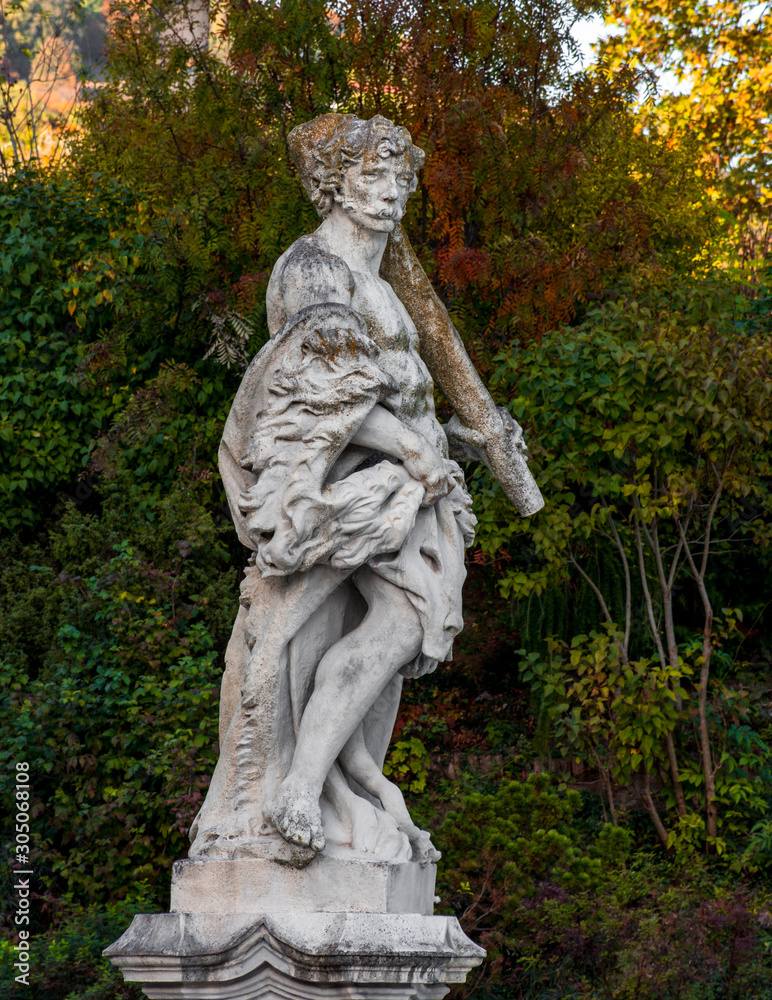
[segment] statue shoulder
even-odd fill
[[[296,240],[278,260],[272,272],[266,295],[269,331],[272,337],[287,319],[304,307],[325,302],[335,302],[349,307],[354,289],[354,280],[350,269],[343,259],[325,249],[311,234]]]

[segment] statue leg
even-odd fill
[[[366,745],[361,723],[339,755],[339,760],[345,769],[363,788],[380,801],[383,808],[396,822],[399,830],[406,834],[413,849],[413,859],[422,862],[437,862],[441,855],[433,846],[428,832],[422,830],[413,823],[399,787],[387,779],[371,755]]]
[[[301,719],[291,769],[275,795],[270,811],[272,820],[284,839],[320,850],[325,846],[319,804],[324,782],[334,762],[390,679],[421,651],[423,632],[417,613],[400,588],[369,571],[358,575],[357,584],[368,604],[368,611],[362,623],[328,650],[317,668],[313,691]]]

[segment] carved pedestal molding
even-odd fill
[[[434,1000],[447,994],[449,984],[461,982],[485,954],[464,935],[455,918],[412,914],[286,913],[262,914],[170,914],[138,915],[123,936],[104,952],[129,981],[139,982],[150,1000],[258,1000],[301,998],[345,998],[349,1000]]]
[[[172,884],[172,913],[136,916],[126,933],[104,952],[129,981],[138,982],[151,1000],[291,1000],[318,998],[357,1000],[437,1000],[446,994],[450,984],[463,981],[470,970],[481,962],[485,952],[466,937],[455,918],[432,916],[435,865],[381,862],[363,857],[323,853],[302,871],[265,859],[182,861],[175,865]]]

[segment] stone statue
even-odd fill
[[[273,858],[301,868],[328,844],[395,861],[431,862],[439,858],[427,834],[413,824],[399,789],[381,773],[405,677],[420,677],[451,657],[453,639],[462,627],[461,604],[465,547],[472,543],[475,520],[460,467],[450,456],[485,459],[523,515],[542,507],[541,496],[525,465],[522,431],[506,410],[494,407],[399,225],[425,156],[405,130],[378,116],[364,122],[352,115],[328,114],[293,130],[289,149],[322,223],[315,232],[296,241],[275,264],[266,295],[270,340],[248,367],[227,421],[220,451],[220,469],[239,538],[252,552],[241,590],[241,606],[227,651],[220,710],[220,758],[205,802],[191,829],[191,858]],[[434,414],[433,377],[460,415],[442,426]]]
[[[399,225],[424,157],[407,132],[379,116],[364,122],[351,115],[328,114],[295,129],[288,140],[300,176],[323,221],[315,233],[295,241],[274,267],[267,293],[270,340],[251,362],[236,396],[222,437],[220,469],[239,538],[252,552],[241,589],[241,605],[226,654],[220,713],[220,757],[205,801],[192,827],[190,857],[173,864],[170,913],[140,914],[104,954],[151,998],[228,1000],[383,1000],[439,1000],[483,960],[484,951],[465,936],[455,917],[433,915],[437,853],[427,833],[414,826],[399,789],[381,773],[405,677],[418,677],[450,658],[453,640],[460,629],[464,555],[476,523],[460,469],[452,457],[484,459],[523,516],[542,507],[541,495],[526,466],[521,428],[494,406]],[[433,377],[458,414],[441,426],[434,413]]]

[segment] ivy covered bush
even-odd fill
[[[82,513],[70,502],[60,508],[61,524],[52,529],[47,543],[19,547],[0,569],[4,613],[1,626],[3,671],[2,726],[7,738],[1,751],[3,793],[11,794],[14,761],[25,760],[30,764],[37,872],[48,877],[51,889],[75,893],[78,900],[120,898],[129,886],[140,880],[166,888],[170,864],[185,853],[187,830],[199,806],[216,759],[218,695],[223,653],[237,599],[237,571],[210,515],[184,490],[129,510],[139,492],[121,500],[118,487],[104,492],[102,515]]]

